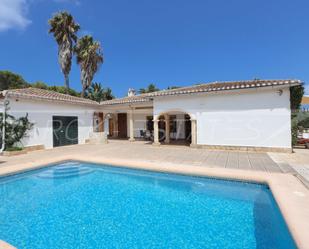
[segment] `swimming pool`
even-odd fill
[[[272,195],[266,185],[159,173],[78,162],[66,162],[54,166],[13,176],[0,178],[0,239],[6,241],[20,249],[45,248],[198,248],[296,248]]]

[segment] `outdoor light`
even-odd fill
[[[280,90],[277,90],[278,95],[281,96],[283,94],[283,90],[282,89],[278,89]]]

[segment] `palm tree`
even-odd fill
[[[100,102],[102,100],[103,96],[103,89],[101,85],[101,83],[92,83],[88,90],[87,95],[87,97],[95,101]]]
[[[178,86],[169,86],[168,85],[167,90],[171,90],[181,88]]]
[[[115,98],[113,94],[112,95],[112,91],[111,88],[107,87],[108,88],[104,88],[103,93],[103,99],[101,100],[110,100]]]
[[[112,90],[109,88],[103,88],[101,84],[102,83],[92,83],[90,87],[88,88],[88,92],[87,97],[95,101],[100,102],[106,100],[110,100],[114,98],[113,93],[112,95]]]
[[[152,83],[148,85],[147,88],[141,88],[139,91],[140,94],[155,92],[161,90],[159,89],[155,86],[156,85]]]
[[[77,40],[77,36],[76,34],[80,27],[74,20],[71,14],[65,12],[59,12],[54,15],[48,22],[50,26],[49,33],[53,33],[53,35],[58,45],[58,61],[61,67],[61,70],[64,75],[66,88],[69,88],[69,75],[71,68],[72,59],[73,51],[73,47]]]
[[[99,42],[95,41],[94,41],[92,37],[88,35],[86,35],[79,39],[74,49],[77,58],[77,62],[80,66],[81,70],[81,75],[82,91],[81,96],[84,97],[86,91],[91,84],[95,73],[97,72],[100,66],[103,62],[103,57],[101,47]]]

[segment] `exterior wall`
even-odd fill
[[[251,90],[244,92],[232,92],[216,94],[208,94],[198,95],[156,98],[154,101],[154,112],[155,116],[172,111],[180,111],[190,114],[191,118],[197,120],[197,145],[210,145],[233,146],[285,148],[291,148],[291,130],[290,111],[289,88],[284,88],[281,97],[276,89],[266,89],[262,90],[258,89]]]
[[[72,104],[59,103],[39,101],[20,99],[17,101],[14,99],[10,99],[9,109],[8,113],[18,117],[25,116],[27,112],[30,122],[34,123],[34,127],[27,133],[29,134],[22,142],[24,146],[44,145],[45,148],[53,148],[53,142],[52,117],[53,116],[57,115],[62,116],[78,116],[78,140],[80,144],[85,143],[85,140],[89,138],[90,133],[93,132],[93,118],[94,108]]]
[[[134,110],[134,137],[140,137],[140,130],[146,130],[146,117],[154,115],[155,119],[159,115],[172,112],[177,113],[177,119],[184,119],[183,113],[188,113],[192,119],[196,119],[197,123],[197,144],[209,146],[236,146],[278,148],[291,148],[291,133],[289,89],[285,88],[281,96],[276,89],[259,89],[249,90],[245,92],[233,92],[182,96],[160,97],[154,99],[154,110]],[[78,116],[79,143],[85,143],[93,129],[93,115],[94,111],[103,111],[90,107],[71,104],[49,102],[20,99],[18,101],[10,98],[9,113],[17,117],[22,116],[28,113],[30,121],[34,123],[33,129],[29,132],[29,136],[23,140],[24,146],[44,145],[47,148],[53,148],[52,116],[56,115],[65,116]],[[184,138],[184,125],[178,123],[178,133],[175,137],[180,138]],[[130,135],[129,113],[128,114],[127,122],[128,136]]]

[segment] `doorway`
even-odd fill
[[[127,114],[125,113],[118,113],[118,137],[121,138],[127,138]]]
[[[56,147],[68,145],[78,144],[78,117],[74,116],[54,116],[52,117],[53,123],[53,146]]]

